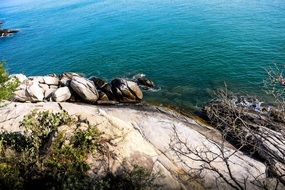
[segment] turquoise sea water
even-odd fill
[[[209,94],[212,90],[223,86],[225,81],[229,88],[235,91],[241,91],[262,96],[262,82],[265,75],[264,69],[274,63],[285,64],[285,0],[279,0],[160,0],[70,0],[66,1],[50,0],[41,1],[35,0],[10,0],[8,1],[0,1],[0,19],[6,21],[4,26],[10,28],[17,28],[22,31],[12,38],[0,39],[0,60],[7,60],[7,68],[12,73],[22,72],[28,75],[36,75],[69,71],[84,73],[88,76],[95,75],[108,79],[116,77],[131,76],[138,73],[144,73],[158,84],[161,90],[156,92],[146,92],[146,99],[150,101],[158,101],[188,108],[201,104],[209,100]]]

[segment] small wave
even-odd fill
[[[161,87],[157,86],[153,88],[151,88],[140,85],[140,86],[144,91],[157,92],[161,90]],[[130,79],[134,81],[135,81],[139,78],[146,77],[146,74],[142,73],[138,73],[138,74],[133,75]]]
[[[140,73],[135,75],[131,78],[134,79],[136,79],[147,76],[143,73]]]
[[[161,91],[161,87],[158,87],[154,88],[149,88],[145,90],[147,91],[153,92],[157,92]]]
[[[13,36],[13,34],[8,34],[4,35],[0,35],[0,38],[8,38]]]

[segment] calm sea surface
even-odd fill
[[[140,73],[144,73],[159,85],[160,90],[155,92],[146,92],[146,100],[151,101],[157,101],[187,108],[191,108],[200,105],[209,100],[211,91],[222,86],[226,83],[230,89],[263,96],[262,87],[262,82],[265,76],[264,69],[274,63],[285,64],[285,0],[279,0],[146,0],[70,0],[66,1],[52,0],[41,1],[37,0],[1,0],[0,5],[0,19],[5,21],[5,27],[21,29],[20,33],[11,38],[0,39],[0,60],[7,60],[7,67],[10,73],[17,73],[21,72],[28,75],[37,75],[70,71],[84,73],[88,76],[96,75],[108,79],[116,77],[128,77]]]

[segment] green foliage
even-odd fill
[[[82,150],[89,150],[93,147],[90,146],[100,146],[98,143],[100,139],[100,134],[97,130],[96,128],[88,128],[87,130],[83,131],[77,131],[73,137],[72,136],[71,143],[72,143],[74,147],[79,148]]]
[[[27,133],[31,133],[30,134],[33,138],[33,142],[35,147],[39,148],[43,140],[47,138],[50,135],[57,131],[58,127],[62,125],[67,125],[71,123],[72,123],[72,119],[68,114],[67,112],[63,111],[64,112],[55,113],[47,111],[38,113],[38,112],[34,110],[31,114],[24,117],[22,124],[24,127]]]
[[[7,71],[5,70],[5,66],[3,62],[0,62],[0,101],[5,100],[6,100],[10,99],[13,95],[13,93],[18,86],[19,85],[19,81],[15,80],[10,80]]]
[[[117,175],[111,174],[113,173],[108,173],[105,177],[98,182],[97,183],[96,189],[101,190],[141,190],[156,189],[160,189],[160,185],[157,185],[154,181],[162,176],[158,173],[153,173],[153,171],[137,165],[134,165],[132,170],[127,169],[125,168],[121,169],[120,173]]]
[[[99,132],[93,127],[88,125],[87,131],[77,131],[71,138],[70,143],[67,143],[67,139],[63,133],[58,130],[60,126],[75,124],[75,121],[65,112],[53,113],[48,111],[40,112],[34,111],[23,119],[22,126],[24,127],[26,135],[11,133],[1,133],[1,146],[0,184],[0,189],[32,189],[36,188],[45,189],[88,189],[91,183],[91,179],[86,173],[90,168],[86,162],[86,158],[89,153],[94,153],[96,141],[100,138]]]
[[[0,84],[4,83],[5,82],[9,79],[8,76],[8,75],[5,69],[4,64],[5,63],[0,62]]]
[[[108,174],[102,178],[98,179],[93,178],[86,173],[90,169],[90,165],[86,162],[88,155],[96,156],[102,146],[103,141],[101,133],[97,130],[96,126],[90,126],[87,122],[77,121],[76,118],[72,117],[66,112],[53,113],[48,111],[39,112],[35,111],[23,118],[22,125],[24,129],[24,134],[18,133],[0,133],[0,189],[77,189],[99,189],[103,190],[108,189],[150,189],[150,187],[156,187],[154,181],[157,176],[150,171],[136,165],[131,171],[127,170],[123,170],[119,175]]]

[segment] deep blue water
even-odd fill
[[[110,80],[115,77],[129,76],[139,73],[144,73],[152,79],[160,86],[161,90],[157,92],[146,92],[146,99],[150,101],[158,101],[188,108],[198,105],[209,100],[209,93],[216,88],[221,87],[226,83],[230,89],[263,96],[262,83],[265,76],[264,69],[274,63],[285,64],[285,0],[279,0],[160,0],[70,0],[66,1],[50,0],[41,1],[35,0],[2,0],[0,4],[0,19],[6,21],[4,26],[10,28],[17,28],[22,31],[12,38],[0,39],[0,60],[7,60],[7,67],[10,73],[17,73],[22,72],[28,75],[36,75],[69,71],[84,73],[88,76],[97,75]]]

